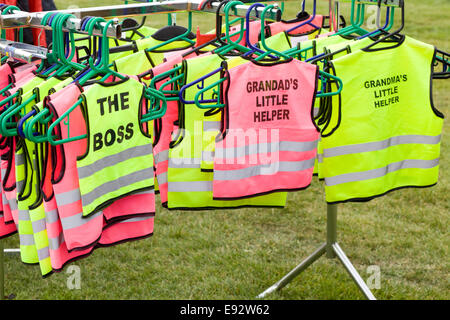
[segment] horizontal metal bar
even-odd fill
[[[179,12],[203,12],[216,13],[219,2],[212,3],[210,7],[207,7],[202,10],[198,8],[202,0],[177,0],[173,1],[168,1],[109,6],[59,10],[56,12],[69,13],[77,17],[68,20],[67,26],[63,31],[72,31],[87,34],[81,31],[81,18],[88,16],[94,16],[106,18],[120,18],[164,13]],[[35,27],[42,28],[41,21],[47,12],[32,13],[17,11],[8,15],[0,16],[0,20],[2,28],[17,28],[30,26]],[[247,5],[237,5],[234,10],[230,11],[230,15],[240,17],[245,17],[249,6]],[[281,11],[277,6],[266,13],[266,20],[279,20],[281,16]],[[121,34],[120,26],[118,23],[110,26],[107,33],[108,37],[120,38]],[[263,8],[260,7],[250,13],[250,17],[259,17],[262,12]],[[101,30],[95,27],[93,35],[102,35]],[[256,2],[256,0],[248,0],[244,2],[250,3]],[[224,15],[224,6],[219,14]],[[44,28],[50,29],[48,26]]]
[[[51,27],[40,25],[43,19],[47,12],[43,12],[31,13],[19,11],[13,11],[13,14],[5,15],[0,16],[1,27],[5,29],[17,28],[30,27],[44,28],[45,29],[51,30]],[[70,31],[85,34],[89,33],[81,30],[81,19],[77,18],[71,18],[67,20],[66,25],[63,29],[65,31]],[[118,19],[115,19],[115,22],[108,27],[107,32],[108,37],[116,38],[120,38],[122,34],[121,31],[121,26]],[[93,35],[99,36],[103,36],[103,29],[106,23],[100,23],[100,27],[94,27],[93,31]]]
[[[402,7],[403,5],[404,0],[381,0],[380,6],[398,7]],[[356,0],[356,4],[379,5],[378,4],[379,0]],[[353,1],[351,0],[339,0],[339,2],[349,3]]]
[[[9,57],[28,63],[32,62],[36,58],[43,59],[47,59],[47,49],[45,48],[27,44],[10,41],[8,40],[0,39],[0,53]]]

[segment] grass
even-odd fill
[[[75,263],[81,268],[81,290],[69,290],[66,285],[67,277],[66,270],[47,279],[41,279],[38,268],[22,264],[17,256],[6,256],[6,293],[15,293],[18,299],[251,299],[278,280],[314,250],[325,238],[326,208],[322,183],[314,179],[312,187],[305,191],[289,194],[287,207],[283,210],[261,209],[250,209],[196,212],[168,211],[158,206],[154,236],[149,239],[98,250],[88,258]],[[381,289],[373,291],[378,299],[449,299],[449,199],[450,188],[449,173],[450,160],[449,123],[446,119],[443,133],[440,177],[438,185],[429,189],[408,189],[398,191],[364,204],[347,204],[339,206],[338,224],[340,244],[364,279],[369,276],[366,271],[369,266],[378,265],[381,270]],[[270,295],[270,299],[364,299],[338,261],[322,258],[280,292]],[[450,3],[446,0],[407,0],[405,34],[437,46],[449,52]],[[435,106],[449,117],[449,81],[433,81]],[[63,8],[76,3],[79,7],[121,3],[121,1],[58,1],[58,7]],[[205,28],[212,23],[213,16],[199,14],[194,21]],[[297,2],[287,4],[287,18],[293,17],[299,6]],[[18,247],[18,237],[14,236],[5,241],[7,247]],[[166,18],[151,16],[151,23],[162,26]],[[319,13],[325,11],[327,1],[320,1]]]

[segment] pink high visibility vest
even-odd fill
[[[9,142],[9,149],[8,154],[6,159],[1,159],[3,173],[2,174],[2,189],[5,195],[7,207],[9,207],[13,220],[17,227],[19,220],[19,215],[18,204],[16,196],[16,186],[15,163],[15,139],[11,139]]]
[[[319,132],[314,122],[312,113],[315,97],[318,73],[317,66],[294,59],[267,64],[252,61],[229,70],[228,88],[224,93],[227,100],[225,125],[222,132],[223,139],[217,139],[214,163],[213,199],[229,200],[250,197],[278,191],[291,191],[303,189],[310,185],[316,155]]]
[[[54,190],[53,191],[52,179],[60,174],[62,170],[62,165],[63,161],[53,161],[53,159],[60,158],[63,156],[61,146],[56,146],[54,147],[47,143],[47,153],[44,157],[44,170],[40,187],[43,195],[43,205],[44,205],[47,234],[49,242],[49,250],[52,269],[57,272],[63,269],[66,264],[72,261],[77,260],[91,253],[94,247],[92,247],[82,250],[76,250],[69,252],[65,240],[56,200]]]
[[[5,87],[9,84],[9,75],[13,73],[13,71],[9,64],[7,63],[0,67],[0,89],[4,88]]]
[[[278,21],[280,22],[275,22],[268,25],[267,27],[270,31],[270,35],[275,35],[281,32],[286,31],[296,26],[301,24],[303,22],[288,23],[290,22]],[[290,35],[307,34],[317,29],[309,24],[306,24],[288,33]],[[323,15],[316,15],[311,23],[320,28],[322,28],[324,19]],[[311,18],[309,18],[304,21],[307,21]]]
[[[0,239],[5,238],[17,232],[17,228],[13,221],[12,216],[11,210],[9,206],[8,200],[6,199],[6,195],[3,189],[3,182],[5,175],[6,171],[7,161],[5,161],[5,169],[3,169],[4,165],[2,160],[1,177],[2,184],[1,189],[2,196],[0,199]],[[4,146],[4,148],[0,150],[0,155],[3,156],[7,154],[9,150],[8,146]]]
[[[53,188],[66,246],[69,251],[74,249],[81,250],[86,249],[94,245],[100,239],[103,225],[103,213],[99,212],[86,219],[82,218],[82,213],[81,196],[80,196],[76,163],[77,156],[82,153],[86,146],[86,140],[82,139],[62,145],[63,155],[62,159],[57,159],[62,161],[64,170],[57,176],[53,182]],[[78,100],[81,90],[77,85],[72,84],[50,96],[45,99],[45,103],[54,115],[61,115]],[[70,115],[70,123],[84,123],[81,112],[78,107]],[[69,134],[73,137],[85,134],[86,129],[79,125],[71,125]],[[68,137],[67,128],[62,121],[58,129],[63,139]]]
[[[249,39],[251,44],[255,44],[258,43],[260,34],[261,32],[261,21],[259,20],[255,20],[250,22],[249,27],[250,28]],[[232,27],[231,26],[229,34],[231,34],[230,35],[236,32],[240,31],[240,24],[237,25]],[[240,44],[244,46],[246,45],[246,37],[247,29],[244,33],[243,37],[239,43]],[[238,40],[240,35],[238,34],[230,38],[232,39],[230,40],[234,41]]]

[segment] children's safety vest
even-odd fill
[[[226,100],[226,118],[222,138],[217,139],[214,163],[214,174],[213,191],[214,199],[239,199],[276,191],[304,189],[310,185],[319,134],[312,117],[312,108],[315,96],[318,72],[317,66],[291,59],[286,61],[271,63],[261,63],[252,61],[228,71],[228,85],[223,93]]]
[[[286,193],[280,193],[256,198],[233,201],[219,201],[213,200],[213,172],[201,172],[202,148],[204,122],[207,123],[211,118],[216,121],[215,115],[210,115],[210,110],[203,110],[192,104],[180,105],[180,111],[178,120],[179,130],[175,134],[169,150],[168,173],[168,209],[182,208],[189,209],[228,207],[233,208],[247,206],[268,206],[281,207],[285,205]],[[189,83],[218,68],[225,59],[219,55],[209,55],[183,61],[184,83]],[[199,88],[193,86],[185,91],[185,100],[193,100]],[[219,79],[221,74],[217,74],[205,80],[199,87],[206,87]],[[203,99],[212,99],[213,91],[205,93]]]
[[[83,216],[88,216],[106,207],[113,201],[128,195],[137,193],[154,188],[153,157],[151,139],[143,131],[140,122],[140,116],[142,109],[143,96],[145,87],[141,83],[129,78],[114,84],[95,84],[86,92],[82,94],[83,104],[83,109],[86,120],[88,138],[86,153],[78,158],[77,165],[83,210]]]
[[[336,75],[342,79],[344,86],[341,96],[333,100],[333,123],[338,125],[331,126],[322,133],[323,163],[322,167],[325,180],[326,199],[329,204],[348,201],[366,201],[396,189],[407,187],[428,187],[437,184],[443,116],[432,104],[431,80],[435,51],[434,47],[406,36],[398,43],[392,44],[388,47],[384,44],[350,54],[332,61],[331,66]]]

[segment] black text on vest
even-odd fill
[[[108,129],[105,133],[98,132],[93,135],[93,150],[96,151],[101,150],[104,146],[109,147],[117,143],[121,143],[132,138],[134,133],[133,128],[133,123],[127,123],[129,124],[120,125],[117,129],[113,128]],[[106,97],[101,98],[97,100],[98,106],[99,106],[100,116],[105,116],[105,115],[129,109],[129,92],[122,92]],[[92,131],[96,128],[91,128]]]

